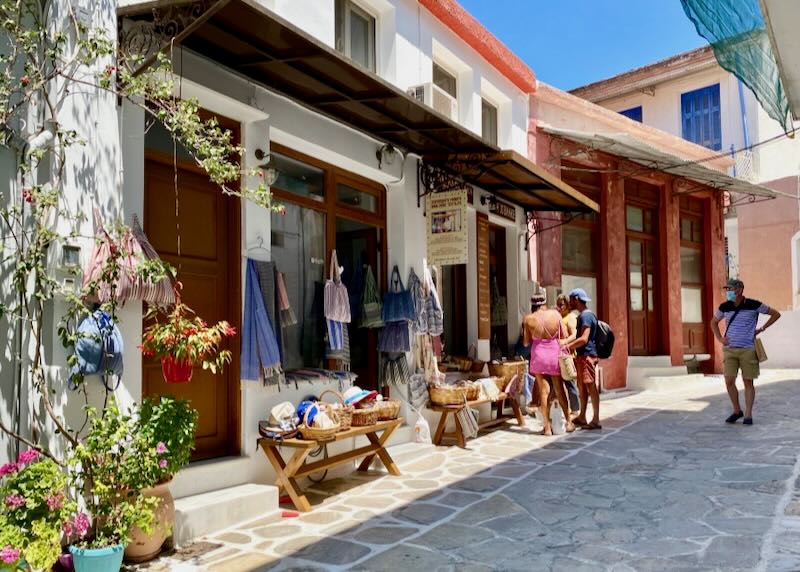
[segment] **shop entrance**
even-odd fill
[[[509,356],[508,321],[506,234],[504,227],[498,225],[490,224],[489,229],[489,254],[491,314],[491,327],[490,350],[492,359]]]
[[[359,327],[358,320],[360,316],[361,298],[364,288],[365,272],[369,266],[375,276],[383,275],[379,251],[380,237],[380,229],[364,223],[341,218],[336,219],[336,248],[340,265],[345,268],[341,279],[348,289],[354,321],[348,328],[350,347],[350,368],[357,376],[359,386],[365,389],[377,389],[378,355],[376,350],[378,330]]]
[[[148,151],[145,170],[144,230],[160,257],[178,270],[177,278],[183,285],[181,299],[209,324],[226,319],[239,330],[240,303],[238,254],[239,236],[239,200],[226,196],[198,170],[182,162],[175,169],[172,157]],[[142,396],[170,395],[182,399],[188,399],[199,414],[193,461],[238,454],[239,396],[239,336],[225,341],[224,348],[233,352],[233,360],[218,374],[196,367],[190,384],[168,384],[164,381],[159,361],[149,358],[143,359]],[[176,176],[178,192],[178,209],[176,214]]]
[[[628,204],[626,210],[628,277],[628,293],[629,351],[630,355],[657,355],[660,348],[659,328],[657,322],[658,286],[659,282],[657,245],[656,211],[652,208]]]

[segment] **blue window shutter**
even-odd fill
[[[710,86],[682,94],[681,99],[682,134],[683,138],[713,150],[721,150],[722,146],[721,137],[721,113],[719,84]]]
[[[635,121],[642,122],[643,120],[642,106],[638,106],[636,107],[621,111],[619,113]]]

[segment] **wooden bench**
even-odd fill
[[[398,426],[403,422],[402,417],[394,420],[380,421],[374,425],[362,427],[354,427],[336,434],[330,441],[323,441],[295,438],[280,440],[260,438],[258,443],[277,474],[276,485],[288,494],[297,510],[307,512],[312,509],[308,500],[297,484],[296,479],[312,473],[319,472],[361,457],[365,456],[357,470],[365,472],[376,455],[378,456],[391,475],[397,476],[401,474],[385,447],[386,442]],[[362,435],[366,437],[371,444],[310,463],[305,462],[308,455],[322,443],[341,441]],[[296,449],[288,464],[281,455],[280,447],[288,447]]]
[[[466,442],[460,422],[455,414],[465,407],[472,407],[488,403],[496,404],[497,417],[479,424],[479,431],[504,423],[515,418],[520,428],[526,424],[518,400],[501,392],[497,399],[486,399],[470,401],[460,405],[441,405],[429,404],[430,409],[440,413],[440,418],[432,442],[439,446],[444,439],[454,439],[460,447],[465,448]],[[453,416],[455,427],[455,431],[445,432],[449,414]],[[508,400],[512,410],[512,415],[504,414],[504,403]]]

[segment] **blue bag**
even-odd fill
[[[83,381],[83,377],[87,375],[101,375],[106,388],[113,391],[119,384],[123,371],[123,342],[121,332],[108,313],[101,310],[97,310],[90,315],[84,318],[78,326],[77,337],[74,348],[75,363],[70,367],[69,385],[74,389]],[[113,387],[109,387],[106,378],[109,374],[116,376],[117,382]]]
[[[416,320],[416,311],[411,292],[404,288],[397,265],[395,265],[392,272],[389,287],[384,297],[384,302],[382,312],[383,321],[388,324],[390,322],[404,322]]]

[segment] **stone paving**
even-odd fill
[[[720,378],[709,378],[689,391],[641,392],[603,401],[603,429],[547,438],[534,433],[540,428],[534,420],[522,429],[511,425],[468,442],[468,449],[408,444],[392,450],[403,476],[392,478],[380,470],[306,485],[314,510],[295,519],[272,515],[214,535],[141,569],[152,570],[206,570],[232,572],[248,570],[471,571],[496,570],[642,571],[659,570],[800,570],[800,450],[798,373],[769,372],[759,384],[753,427],[722,423],[730,411]]]

